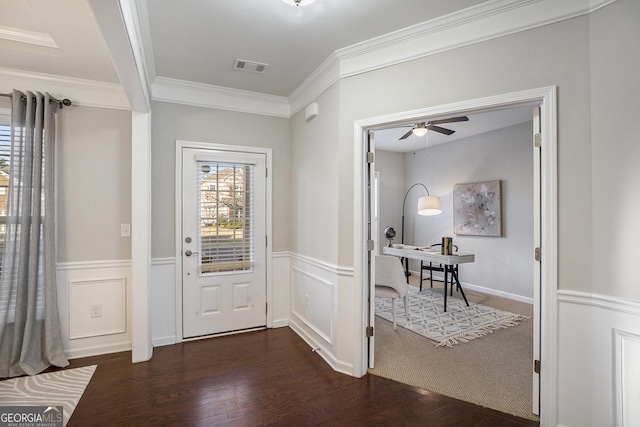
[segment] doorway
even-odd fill
[[[540,246],[542,250],[539,257],[540,276],[539,309],[539,346],[536,347],[541,355],[534,358],[541,362],[548,361],[540,375],[540,408],[541,420],[553,420],[556,391],[551,381],[555,374],[556,305],[555,297],[557,286],[557,264],[556,255],[557,241],[556,220],[557,216],[556,195],[556,123],[555,119],[556,103],[555,96],[556,88],[552,87],[471,101],[407,113],[400,121],[400,115],[389,116],[388,120],[378,118],[356,122],[356,128],[363,133],[356,137],[356,146],[363,151],[363,158],[367,158],[364,148],[367,144],[369,130],[445,115],[451,116],[511,107],[521,105],[540,105],[542,123],[539,134],[544,148],[540,153],[539,167],[541,172],[540,181]],[[362,259],[363,283],[365,290],[363,297],[363,322],[374,308],[367,297],[374,294],[370,284],[371,271],[369,259],[372,254],[360,243]],[[368,165],[360,159],[360,165],[363,193],[366,188],[365,183]],[[366,218],[365,210],[370,208],[363,194],[361,218]],[[362,237],[367,235],[367,225],[359,221],[355,221],[362,226]],[[363,348],[373,344],[369,338],[364,338]],[[363,356],[362,362],[365,367],[367,361]],[[533,257],[533,247],[531,251]]]
[[[204,145],[178,144],[176,162],[176,247],[181,260],[176,263],[180,297],[177,301],[182,315],[179,322],[184,339],[251,330],[267,327],[268,280],[267,275],[268,198],[270,193],[267,177],[268,152],[237,151],[239,147]]]

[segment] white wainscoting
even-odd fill
[[[336,371],[353,375],[353,363],[340,358],[339,347],[346,347],[346,343],[339,343],[338,324],[343,325],[347,328],[352,322],[348,319],[342,319],[339,315],[341,306],[353,307],[354,301],[338,300],[340,282],[344,282],[344,275],[350,276],[349,285],[353,282],[353,269],[346,269],[312,258],[296,254],[291,254],[290,265],[291,314],[289,322],[291,328],[299,335]],[[350,357],[355,355],[345,351]]]
[[[571,291],[558,291],[558,323],[559,327],[558,366],[558,425],[570,427],[574,426],[587,427],[612,426],[625,427],[640,426],[640,331],[640,302],[600,295]]]
[[[157,258],[152,259],[149,290],[152,344],[155,347],[174,344],[178,341],[176,329],[176,286],[175,282],[176,278],[176,259],[173,257]]]
[[[71,359],[115,352],[131,350],[131,260],[108,261],[61,263],[57,264],[58,303],[63,347],[67,357]],[[99,317],[91,313],[92,308],[100,310]]]

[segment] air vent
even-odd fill
[[[233,69],[243,71],[257,73],[264,73],[269,64],[262,63],[240,59],[236,59],[234,62]]]

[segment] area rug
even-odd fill
[[[98,365],[85,367],[63,370],[31,376],[26,376],[0,381],[0,406],[45,406],[52,407],[63,406],[63,425],[66,425]]]
[[[420,291],[410,286],[408,298],[409,304],[409,320],[406,316],[403,299],[399,299],[397,306],[397,325],[410,330],[432,340],[436,346],[444,346],[448,347],[482,337],[497,330],[514,326],[521,322],[530,318],[479,304],[471,303],[468,308],[463,300],[452,297],[447,298],[447,312],[444,312],[444,298],[442,294],[430,289]],[[375,315],[392,322],[392,303],[390,298],[375,298]]]

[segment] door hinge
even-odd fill
[[[374,161],[375,157],[373,152],[367,152],[367,163],[372,164],[370,163],[374,163]]]
[[[374,327],[372,326],[368,326],[366,329],[366,337],[373,337],[374,335]]]
[[[265,313],[268,314],[268,303],[265,303]]]
[[[534,251],[534,255],[535,261],[541,262],[541,249],[540,247],[536,247]]]
[[[268,177],[268,168],[265,168],[265,177]]]
[[[268,235],[266,235],[265,238],[265,247],[268,247]]]
[[[375,244],[374,240],[367,240],[367,250],[369,251],[373,251],[375,248]]]
[[[534,360],[534,371],[536,374],[540,374],[541,367],[541,363],[540,360]]]
[[[541,146],[541,135],[540,133],[536,133],[534,136],[534,147],[536,148],[540,148]]]

